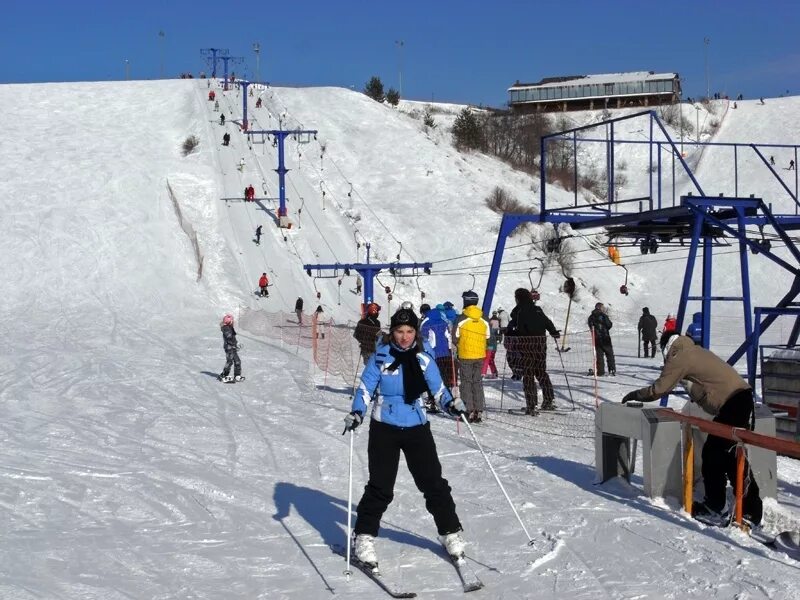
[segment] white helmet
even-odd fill
[[[404,301],[399,308],[409,310],[413,310],[413,304],[409,301]]]

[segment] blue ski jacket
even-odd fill
[[[434,358],[441,358],[451,356],[449,326],[441,312],[437,310],[433,310],[429,312],[428,316],[422,323],[420,330],[421,336],[431,347]]]
[[[423,425],[428,421],[422,398],[418,398],[412,403],[406,403],[404,396],[402,366],[397,368],[394,372],[386,370],[395,360],[390,354],[390,348],[401,349],[392,343],[380,343],[376,351],[369,359],[361,376],[361,382],[352,399],[351,410],[365,415],[370,401],[374,399],[371,416],[376,421],[403,428]],[[446,407],[453,399],[449,391],[444,385],[439,370],[427,347],[421,352],[416,354],[429,390],[442,409],[446,411]],[[408,352],[414,352],[416,348],[412,347]]]

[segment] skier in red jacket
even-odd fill
[[[263,296],[269,297],[268,289],[269,281],[266,273],[262,273],[262,275],[258,283],[260,290],[259,296],[265,297]]]

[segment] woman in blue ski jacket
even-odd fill
[[[444,478],[422,398],[429,391],[444,410],[460,418],[466,409],[460,399],[454,399],[443,383],[436,363],[423,343],[418,330],[418,318],[412,309],[400,309],[391,318],[389,334],[385,335],[368,361],[352,401],[352,411],[345,419],[345,431],[353,431],[362,421],[370,402],[374,396],[369,430],[368,453],[369,479],[357,508],[357,517],[354,529],[354,552],[357,559],[366,564],[377,564],[374,544],[383,514],[392,500],[401,450],[416,485],[425,497],[427,509],[434,519],[441,540],[451,555],[458,556],[464,553],[465,544],[459,533],[462,529],[448,483]]]

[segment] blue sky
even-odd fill
[[[76,0],[72,2],[6,0],[0,22],[1,83],[124,79],[126,59],[133,79],[159,78],[163,59],[166,76],[204,70],[200,48],[228,48],[232,56],[243,56],[245,74],[255,77],[254,41],[261,43],[260,78],[277,84],[336,85],[361,89],[372,74],[380,76],[386,87],[400,88],[401,71],[403,96],[409,99],[451,101],[500,106],[507,102],[507,87],[517,81],[535,81],[548,76],[642,70],[677,71],[683,79],[684,96],[699,96],[706,91],[706,55],[711,92],[758,97],[800,94],[799,4],[785,0],[763,4],[747,0],[644,3],[624,0],[559,2],[502,0],[414,1],[405,2],[308,0],[300,2],[257,2],[188,0],[144,0],[134,3]]]

